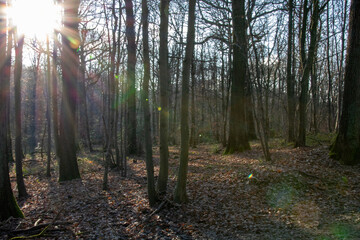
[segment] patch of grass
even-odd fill
[[[334,140],[336,136],[336,134],[334,133],[319,133],[317,134],[308,134],[306,138],[306,143],[307,145],[312,147],[315,146],[326,145],[330,145]]]
[[[221,145],[222,144],[213,144],[215,145],[211,145],[210,150],[211,153],[213,154],[217,154],[221,153],[223,149]]]
[[[44,167],[43,167],[40,165],[37,165],[33,166],[23,166],[23,176],[26,176],[39,174],[43,172],[44,172]]]
[[[78,161],[79,169],[80,169],[82,173],[86,173],[98,171],[100,166],[103,164],[103,159],[101,154],[82,154],[79,158],[78,156]]]

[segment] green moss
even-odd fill
[[[20,218],[24,218],[24,214],[23,213],[18,205],[17,201],[15,200],[14,199],[15,203],[16,216]]]
[[[306,137],[306,142],[308,146],[314,146],[325,145],[329,145],[333,142],[336,137],[336,134],[334,133],[319,133],[315,134],[308,134]]]

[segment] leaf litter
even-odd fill
[[[166,200],[154,208],[149,207],[146,191],[146,171],[144,159],[139,156],[129,160],[128,178],[121,177],[119,172],[112,170],[109,175],[109,191],[102,191],[103,170],[101,154],[82,153],[79,159],[82,179],[59,183],[57,179],[57,167],[52,168],[52,178],[45,178],[45,160],[25,161],[24,167],[31,170],[24,178],[30,198],[18,201],[25,216],[24,219],[10,219],[0,223],[0,238],[8,238],[37,233],[48,224],[54,222],[40,238],[45,239],[360,239],[360,166],[343,166],[328,157],[328,149],[324,146],[308,148],[294,148],[278,146],[271,150],[273,162],[267,162],[262,159],[261,147],[255,142],[251,151],[230,155],[212,152],[213,145],[200,145],[189,152],[188,190],[189,202],[183,205],[173,204],[172,195],[175,186],[179,161],[179,147],[170,147],[169,185]],[[155,173],[157,173],[159,162],[158,149],[154,148]],[[17,195],[15,175],[12,170],[11,177],[13,190]],[[37,225],[40,230],[30,230]],[[25,234],[18,230],[29,230]]]

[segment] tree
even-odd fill
[[[76,113],[77,91],[77,85],[79,65],[79,60],[77,52],[80,42],[78,27],[79,22],[78,17],[78,11],[80,0],[64,0],[64,14],[63,18],[64,24],[62,35],[61,67],[62,69],[62,97],[59,133],[59,151],[59,181],[63,181],[75,179],[80,177],[77,161],[76,150],[76,141],[75,137],[76,127],[76,123],[75,119]]]
[[[46,92],[46,101],[47,101],[46,105],[46,109],[47,129],[48,133],[47,140],[47,159],[46,176],[49,177],[51,176],[51,95],[50,97],[51,91],[51,74],[50,57],[49,40],[49,36],[47,36],[46,41]]]
[[[246,150],[250,148],[246,132],[245,103],[246,76],[247,62],[247,45],[246,30],[245,7],[245,0],[236,0],[232,1],[233,27],[234,36],[233,53],[233,64],[232,75],[230,115],[229,130],[230,128],[228,141],[225,153],[230,154],[234,152]]]
[[[15,52],[16,52],[15,59],[14,79],[15,105],[15,147],[16,169],[16,177],[19,197],[24,198],[28,196],[25,186],[23,177],[22,166],[22,160],[23,156],[22,145],[21,122],[22,124],[21,113],[21,87],[22,65],[22,60],[24,40],[24,36],[22,36],[16,41]]]
[[[7,57],[6,52],[6,31],[6,19],[4,15],[5,12],[6,2],[5,0],[0,0],[0,62],[0,129],[0,196],[0,221],[5,220],[12,216],[13,217],[24,217],[17,203],[12,191],[9,174],[8,161],[8,153],[9,155],[7,140],[7,134],[8,130],[7,117],[8,113],[6,104],[9,93],[9,84],[5,75],[5,62]]]
[[[168,158],[169,154],[168,147],[168,126],[169,112],[168,107],[169,103],[168,96],[168,30],[169,8],[169,0],[161,0],[160,5],[160,28],[159,65],[160,77],[159,81],[160,87],[160,148],[160,167],[158,180],[157,184],[157,188],[159,193],[165,193],[167,188],[168,174]]]
[[[128,113],[128,124],[127,128],[128,128],[127,132],[128,136],[128,154],[133,154],[137,153],[136,125],[136,98],[135,77],[136,55],[135,29],[134,24],[135,20],[133,10],[133,5],[132,0],[125,0],[126,18],[126,26],[127,48],[128,55],[127,64],[127,91]]]
[[[189,87],[190,69],[193,58],[195,35],[195,10],[196,0],[190,0],[189,3],[188,28],[187,37],[185,57],[183,65],[182,80],[182,88],[181,111],[181,142],[180,159],[180,163],[177,182],[174,195],[174,200],[179,203],[186,202],[188,199],[186,192],[186,186],[188,166],[189,137],[189,125],[188,121],[189,113]]]
[[[148,18],[149,12],[148,7],[147,0],[142,0],[142,18],[143,30],[142,34],[143,38],[143,45],[144,67],[143,92],[142,102],[144,110],[144,125],[145,145],[146,159],[147,181],[147,185],[148,197],[150,206],[154,206],[157,197],[155,189],[154,170],[152,154],[151,126],[150,118],[151,119],[150,113],[149,96],[150,67],[149,47],[148,32],[148,24],[149,26]]]
[[[334,158],[340,160],[342,163],[350,165],[360,163],[360,69],[358,66],[360,59],[360,0],[352,0],[350,5],[349,26],[347,51],[344,82],[343,108],[339,128],[339,132],[333,145],[332,146],[330,154]]]
[[[288,120],[288,136],[287,134],[288,141],[293,142],[295,141],[295,136],[294,132],[295,128],[295,112],[296,108],[295,89],[295,80],[292,74],[292,56],[293,48],[292,50],[293,42],[293,10],[294,12],[293,0],[289,0],[288,3],[289,20],[288,21],[288,38],[287,61],[286,71],[287,93],[287,106],[288,114],[287,112]]]
[[[59,142],[59,131],[58,110],[58,87],[57,66],[57,58],[58,60],[57,51],[57,40],[56,33],[54,33],[54,40],[52,58],[52,65],[51,90],[50,97],[51,95],[52,115],[53,134],[56,156],[60,155],[59,154],[59,147],[60,149]]]
[[[306,123],[307,118],[306,111],[308,98],[309,80],[310,73],[316,53],[316,47],[318,39],[318,23],[320,18],[320,14],[326,6],[327,2],[322,6],[319,5],[319,0],[314,0],[312,3],[313,8],[312,12],[310,28],[310,43],[308,51],[308,55],[306,59],[305,46],[305,42],[307,11],[309,11],[307,4],[307,0],[304,0],[304,9],[303,24],[301,34],[301,56],[302,72],[300,84],[301,85],[301,89],[299,101],[299,130],[298,137],[296,143],[297,147],[305,146],[306,142]]]

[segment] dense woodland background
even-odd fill
[[[360,201],[356,184],[359,169],[338,164],[357,165],[360,158],[359,76],[356,64],[360,58],[359,35],[359,0],[200,0],[160,0],[64,0],[53,3],[62,6],[62,26],[46,39],[19,35],[3,13],[0,23],[2,32],[0,37],[1,81],[1,179],[0,189],[1,220],[23,216],[13,197],[11,186],[16,176],[17,193],[22,204],[41,192],[42,174],[52,180],[48,187],[65,181],[82,178],[85,185],[78,186],[76,191],[60,189],[72,201],[89,206],[77,197],[100,185],[96,190],[123,208],[112,191],[126,192],[127,187],[143,188],[139,194],[152,208],[141,206],[138,223],[122,217],[125,227],[131,226],[124,238],[145,237],[136,233],[139,226],[145,225],[149,232],[160,231],[148,222],[165,209],[174,208],[181,217],[192,212],[203,212],[194,206],[208,204],[203,198],[223,199],[232,190],[225,187],[213,196],[196,188],[196,181],[211,192],[219,179],[227,179],[223,184],[230,186],[237,181],[241,189],[260,194],[268,187],[263,185],[267,181],[275,186],[264,195],[275,192],[278,200],[268,200],[269,214],[285,219],[289,205],[298,215],[307,208],[313,209],[315,221],[305,222],[298,216],[289,221],[300,222],[296,227],[320,230],[314,233],[284,231],[281,239],[292,239],[295,235],[300,239],[356,239],[359,235],[359,217]],[[151,237],[233,239],[244,237],[277,236],[273,231],[246,236],[255,229],[244,230],[236,227],[241,216],[230,213],[223,218],[233,220],[222,226],[235,233],[227,236],[225,232],[205,233],[203,223],[223,216],[217,214],[223,210],[207,209],[214,213],[194,228],[176,222],[176,217],[166,215],[167,229],[176,225],[173,235],[155,235]],[[309,185],[312,198],[339,194],[348,198],[352,216],[350,225],[342,225],[331,235],[332,229],[320,231],[321,219],[337,211],[324,213],[320,210],[329,203],[317,203],[314,199],[301,201],[295,204],[292,196],[306,196]],[[48,226],[52,226],[62,213],[57,209],[51,224],[46,225],[44,233],[27,227],[28,233],[45,235]],[[28,161],[35,161],[42,170],[35,174],[22,172],[30,166]],[[16,236],[10,221],[0,226],[10,236]],[[249,220],[253,225],[266,226],[258,218],[267,217],[263,214]],[[280,175],[288,184],[295,182],[296,187],[289,188],[276,180]],[[1,0],[1,9],[11,5],[11,1]],[[247,198],[235,193],[234,202]],[[30,183],[36,175],[40,173],[38,183]],[[263,207],[256,205],[254,212],[265,211]],[[329,171],[329,181],[320,173]],[[196,170],[200,161],[205,172]],[[33,216],[24,226],[31,227]],[[188,209],[178,204],[188,202]],[[43,201],[32,199],[42,207]],[[32,190],[29,198],[26,184]],[[74,193],[84,186],[83,193]],[[203,186],[201,181],[212,179]],[[334,183],[338,192],[332,192]],[[242,203],[239,209],[247,208]],[[222,225],[215,221],[214,226]]]

